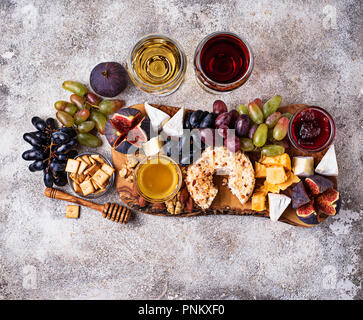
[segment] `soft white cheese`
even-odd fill
[[[281,216],[290,203],[292,199],[285,195],[279,194],[268,193],[269,205],[269,214],[271,221],[272,221],[276,222]]]
[[[338,168],[336,156],[335,149],[334,145],[331,145],[326,153],[316,168],[315,171],[317,173],[328,176],[338,176]]]
[[[163,125],[163,132],[168,136],[170,136],[179,137],[183,135],[183,122],[184,112],[184,108],[181,108],[170,120]]]
[[[164,112],[152,106],[147,102],[144,103],[146,113],[150,119],[152,127],[156,131],[160,130],[164,123],[165,124],[170,118],[170,116]]]
[[[292,167],[293,173],[297,176],[301,176],[305,177],[310,176],[314,174],[314,158],[312,157],[306,157],[298,156],[293,158],[293,169]]]
[[[155,137],[151,138],[151,139],[143,144],[142,147],[146,156],[152,156],[158,154],[162,147],[162,142],[160,141],[158,136]]]

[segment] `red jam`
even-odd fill
[[[311,150],[318,149],[322,147],[327,143],[331,136],[331,130],[332,132],[331,124],[329,120],[328,115],[313,106],[312,108],[305,109],[298,114],[296,116],[293,120],[291,127],[291,133],[294,140],[297,145],[304,149]]]

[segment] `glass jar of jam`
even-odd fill
[[[297,149],[306,152],[319,152],[330,146],[334,139],[336,127],[332,116],[325,110],[319,107],[313,106],[309,106],[295,113],[289,123],[288,137],[292,145]]]

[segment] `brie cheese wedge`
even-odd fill
[[[328,176],[338,176],[338,168],[336,156],[335,149],[334,145],[331,145],[326,153],[316,168],[315,171],[317,173]]]
[[[292,167],[293,172],[296,176],[300,176],[305,177],[310,176],[314,174],[314,161],[313,157],[309,157],[297,156],[293,158],[293,169]]]
[[[163,132],[168,136],[170,136],[179,137],[183,135],[183,124],[184,112],[184,108],[181,108],[169,121],[164,124],[163,128]]]
[[[158,136],[155,137],[151,138],[151,139],[143,144],[142,147],[146,156],[152,156],[158,154],[162,147],[162,142],[160,141]]]
[[[279,194],[268,193],[269,205],[269,214],[271,221],[277,222],[290,203],[292,199],[285,195]]]
[[[164,112],[152,106],[147,102],[144,103],[146,113],[150,119],[152,127],[156,131],[160,130],[163,125],[170,119],[170,116]]]

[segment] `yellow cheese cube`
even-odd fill
[[[300,178],[292,173],[291,171],[290,173],[289,171],[287,180],[283,183],[279,185],[279,186],[281,190],[285,190],[290,186],[295,183],[298,183],[300,180]]]
[[[253,194],[252,199],[252,210],[259,211],[267,210],[266,209],[266,195],[262,192],[257,192]]]
[[[266,168],[268,168],[264,165],[258,162],[255,162],[255,177],[258,178],[266,178]]]
[[[288,154],[286,153],[282,154],[277,156],[271,157],[264,156],[260,162],[263,164],[268,165],[278,165],[282,166],[288,170],[291,170],[291,160]]]
[[[271,166],[266,168],[266,181],[271,184],[279,184],[284,183],[287,179],[287,175],[286,175],[284,167],[280,166]]]

